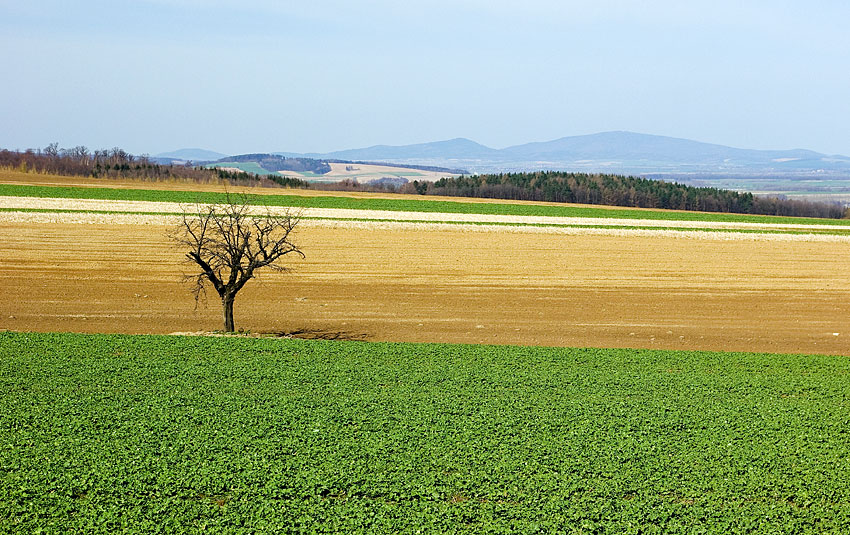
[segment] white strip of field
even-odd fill
[[[454,224],[441,222],[390,221],[374,220],[306,219],[301,222],[302,229],[310,227],[373,230],[512,233],[575,235],[668,237],[669,238],[732,241],[777,241],[850,243],[850,236],[826,234],[775,234],[757,231],[753,232],[657,229],[608,227],[596,228],[561,226],[536,226],[477,224]],[[0,224],[61,224],[178,226],[181,221],[181,215],[153,215],[134,213],[43,212],[0,211]]]
[[[343,209],[270,207],[269,212],[279,214],[288,211],[300,214],[306,223],[341,224],[350,227],[361,224],[373,227],[404,223],[410,228],[414,225],[427,225],[431,228],[443,227],[455,230],[469,230],[543,232],[609,234],[613,231],[621,231],[633,234],[640,232],[659,232],[651,229],[633,227],[665,227],[664,231],[681,233],[693,229],[797,232],[818,231],[850,230],[850,226],[815,224],[809,225],[778,223],[722,222],[643,219],[535,216],[441,213]],[[176,217],[151,216],[144,213],[167,214],[180,214],[197,210],[199,206],[167,202],[15,197],[11,196],[0,196],[0,209],[21,211],[0,213],[0,220],[20,222],[105,222],[135,224],[170,224]],[[782,234],[782,236],[817,237],[819,241],[845,241],[846,236],[813,234],[809,235]],[[743,233],[702,232],[709,235],[726,234],[748,235]],[[41,210],[46,212],[24,212],[27,210]],[[89,213],[85,212],[111,212],[107,214]],[[585,228],[581,227],[613,227],[609,228]]]

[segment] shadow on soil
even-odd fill
[[[301,330],[276,332],[268,334],[278,337],[285,338],[294,338],[312,340],[333,340],[356,341],[367,341],[369,336],[365,333],[359,333],[343,331],[333,331],[318,329],[303,329]]]

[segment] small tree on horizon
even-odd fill
[[[234,197],[229,194],[223,204],[197,205],[194,211],[183,210],[181,225],[168,235],[178,246],[188,248],[186,258],[200,269],[200,273],[186,276],[188,280],[194,281],[193,293],[197,304],[200,297],[206,293],[206,285],[211,284],[220,297],[223,309],[224,331],[234,332],[233,306],[236,295],[248,281],[256,275],[257,270],[265,268],[280,272],[289,271],[286,267],[276,264],[283,256],[292,253],[304,258],[304,254],[291,240],[291,235],[301,219],[288,211],[283,214],[272,214],[267,207],[265,215],[253,214],[247,196]]]

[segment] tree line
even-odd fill
[[[183,180],[205,183],[225,181],[237,185],[255,185],[271,187],[292,187],[301,188],[308,187],[308,183],[297,178],[269,175],[258,175],[236,171],[199,167],[191,165],[160,164],[153,161],[146,155],[136,156],[117,147],[110,149],[90,150],[83,145],[70,148],[59,148],[55,142],[42,149],[30,149],[23,151],[0,150],[0,168],[14,169],[19,171],[70,176],[89,176],[94,178],[115,179],[131,179],[152,181]]]
[[[416,194],[573,203],[695,211],[825,218],[850,217],[850,210],[839,203],[827,203],[792,200],[769,196],[756,196],[750,193],[707,187],[699,187],[630,176],[548,171],[526,173],[507,173],[443,178],[434,182],[414,181],[401,187],[398,192]]]

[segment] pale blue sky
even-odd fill
[[[0,44],[4,74],[0,89],[0,148],[42,147],[55,140],[62,146],[121,147],[135,153],[155,153],[185,147],[201,147],[222,152],[275,151],[319,152],[380,144],[405,144],[465,136],[495,148],[615,129],[687,138],[747,148],[803,148],[850,156],[850,3],[844,1],[626,1],[606,0],[509,2],[500,0],[363,1],[105,0],[0,2]]]

